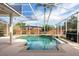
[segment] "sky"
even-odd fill
[[[21,12],[26,18],[20,17],[14,17],[13,20],[13,24],[16,24],[18,22],[25,22],[27,24],[34,26],[39,25],[37,26],[42,26],[44,24],[44,7],[40,6],[39,8],[35,2],[34,4],[30,4],[31,6],[30,8],[29,4],[22,4]],[[59,3],[58,5],[57,3],[55,7],[52,7],[52,10],[48,23],[50,25],[54,25],[55,27],[55,23],[56,24],[63,20],[68,18],[69,17],[73,14],[79,11],[79,4],[77,3]],[[49,9],[46,9],[46,11],[45,18],[46,16],[45,22],[46,20],[47,21],[49,13],[50,12]],[[9,22],[8,18],[9,20],[9,17],[3,17],[5,16],[1,17],[0,18],[1,18],[5,20],[6,22],[8,20]],[[10,4],[13,5],[20,5],[18,4]],[[30,17],[28,18],[26,17]],[[31,9],[31,7],[32,7],[32,8]],[[33,18],[33,19],[32,20],[32,18]],[[36,20],[33,20],[34,19]],[[47,23],[47,22],[46,22],[46,23]]]

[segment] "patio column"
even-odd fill
[[[8,36],[9,35],[9,31],[8,24],[6,24],[6,33],[7,31],[6,35]]]
[[[11,13],[10,16],[10,20],[9,24],[10,34],[9,33],[10,37],[10,44],[12,44],[13,34],[13,29],[12,20],[13,18]]]
[[[79,12],[77,15],[77,43],[79,43]]]

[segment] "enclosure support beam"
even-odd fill
[[[57,28],[56,26],[55,32],[56,34],[54,35],[57,35]]]
[[[59,26],[59,35],[61,35],[61,26]]]
[[[30,34],[30,26],[28,26],[29,30],[29,36]]]
[[[12,20],[13,18],[11,13],[10,16],[10,20],[9,24],[10,34],[9,32],[10,38],[10,44],[12,44],[13,34],[13,29]]]
[[[59,38],[59,36],[60,32],[59,34],[60,30],[58,25],[58,27],[57,34]]]
[[[58,28],[56,24],[56,36],[58,33]]]
[[[77,43],[79,43],[79,12],[77,15]]]
[[[67,32],[67,21],[66,19],[65,26],[65,35]]]
[[[44,5],[44,35],[46,32],[46,23],[45,25],[46,19],[46,15],[45,17],[46,13],[46,9]]]
[[[60,33],[62,36],[62,24],[60,27]]]
[[[39,34],[39,25],[38,27],[38,36]]]
[[[29,5],[33,13],[37,20],[38,20],[37,15],[36,15],[34,10],[31,4],[29,2]]]

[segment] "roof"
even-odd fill
[[[26,27],[35,28],[41,28],[43,27],[35,26],[24,26],[24,27],[28,28]]]
[[[5,3],[0,3],[0,22],[6,23],[6,24],[9,23],[9,20],[8,20],[9,18],[8,18],[7,21],[1,17],[5,17],[6,18],[6,17],[9,17],[11,13],[12,14],[12,16],[21,16],[21,14],[17,11],[8,5],[8,4]],[[5,17],[5,16],[7,16]]]
[[[0,3],[0,15],[4,15],[9,16],[9,14],[12,14],[12,16],[20,16],[20,13],[15,10],[16,9],[11,8],[8,4],[4,3]]]
[[[79,12],[79,3],[56,3],[56,4],[54,3],[53,4],[55,4],[55,6],[52,6],[52,9],[50,14],[50,9],[49,8],[46,8],[46,15],[45,15],[46,19],[45,19],[48,22],[49,25],[54,25],[62,21],[65,19],[67,19],[68,17],[70,17],[76,13]],[[43,5],[40,5],[38,3],[11,3],[7,5],[10,5],[10,7],[17,11],[17,12],[21,13],[21,15],[25,16],[26,17],[25,19],[22,19],[24,22],[26,21],[27,24],[27,20],[30,21],[31,20],[32,21],[32,20],[36,20],[38,24],[39,23],[39,25],[43,25],[44,24],[44,6]],[[19,21],[19,19],[18,18],[15,18],[18,19],[16,22]],[[48,16],[49,16],[49,20],[48,20]],[[49,4],[49,5],[52,5],[52,4]],[[26,20],[26,18],[29,18]],[[49,14],[51,15],[49,16]],[[15,12],[16,15],[16,12]],[[12,7],[12,6],[14,6]],[[52,23],[52,22],[54,22]],[[40,3],[41,4],[41,3]],[[15,8],[16,7],[16,8]],[[21,21],[21,20],[20,20]],[[25,21],[24,20],[25,20]],[[32,25],[33,25],[33,24]]]

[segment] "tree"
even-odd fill
[[[16,27],[20,27],[20,28],[25,26],[27,24],[23,23],[18,23],[14,26]]]
[[[24,30],[25,30],[26,23],[17,23],[14,27],[14,32],[15,34],[15,29],[21,28],[19,29]],[[23,32],[23,31],[22,30],[22,32]]]
[[[53,26],[51,26],[47,24],[45,24],[44,26],[43,24],[42,31],[44,31],[44,27],[45,27],[45,31],[48,31],[56,28]]]
[[[6,27],[6,25],[2,23],[0,23],[0,36],[4,36],[4,30]]]
[[[71,20],[70,18],[68,22],[67,21],[68,30],[73,29],[77,29],[77,17],[73,16],[72,18],[71,16]]]
[[[67,20],[67,31],[77,31],[77,17],[76,16],[72,16],[71,18]],[[65,21],[63,26],[62,26],[65,31],[65,26],[66,22]]]
[[[44,7],[44,27],[43,25],[44,29],[44,33],[45,32],[45,28],[49,26],[46,26],[46,20],[45,22],[46,18],[45,16],[46,14],[46,10],[48,10],[49,8],[50,11],[48,16],[47,23],[48,24],[51,13],[52,9],[52,7],[55,7],[55,4],[54,3],[50,3],[46,4],[48,3],[40,4],[40,3],[36,5],[37,8],[42,7],[40,6]]]

